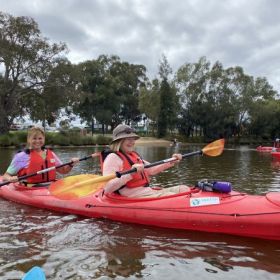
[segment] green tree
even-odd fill
[[[115,82],[110,73],[111,62],[116,58],[112,57],[111,59],[106,56],[101,56],[96,60],[86,61],[78,65],[81,75],[81,84],[80,88],[82,93],[79,99],[75,101],[74,112],[77,114],[92,127],[92,132],[94,126],[95,120],[99,121],[103,126],[111,124],[113,116],[117,116],[120,109],[121,97],[115,94]]]
[[[160,88],[160,84],[158,79],[154,79],[151,84],[148,84],[148,85],[141,88],[139,98],[139,108],[140,112],[146,116],[151,122],[152,128],[153,135],[158,121],[160,106],[160,93],[159,95]]]
[[[121,103],[119,115],[120,120],[128,124],[132,121],[137,121],[140,119],[139,102],[140,88],[144,86],[147,81],[146,72],[146,68],[142,65],[138,65],[130,64],[126,62],[122,62],[119,60],[115,60],[110,69],[110,73],[115,82],[116,87],[115,90],[115,94],[121,97]]]
[[[164,137],[167,133],[167,129],[172,130],[176,126],[179,109],[179,104],[178,99],[176,94],[177,92],[176,88],[172,84],[168,79],[171,74],[172,74],[172,70],[168,62],[166,57],[163,55],[159,65],[160,86],[159,93],[160,98],[159,99],[159,104],[158,127],[158,137]]]
[[[171,90],[169,85],[166,79],[164,79],[161,83],[159,94],[160,94],[160,104],[158,120],[158,127],[157,136],[160,138],[165,136],[167,132],[168,122],[168,115],[171,110],[170,102]]]
[[[268,82],[266,78],[257,77],[255,80],[252,76],[246,75],[241,67],[237,66],[226,69],[227,81],[227,90],[231,93],[231,98],[230,102],[233,110],[235,111],[236,133],[239,136],[246,133],[246,129],[249,125],[250,121],[250,111],[255,102],[259,100],[267,100],[274,99],[277,93]]]
[[[107,127],[109,125],[113,128],[119,123],[124,121],[129,124],[132,120],[136,120],[140,113],[138,109],[138,101],[140,88],[146,81],[145,67],[140,65],[133,65],[126,62],[121,62],[119,57],[115,56],[110,56],[100,55],[97,60],[88,61],[79,65],[83,77],[81,81],[81,90],[84,92],[80,101],[76,103],[75,110],[82,118],[88,122],[94,122],[95,118],[100,123]]]
[[[206,59],[206,57],[201,57],[197,63],[186,63],[178,69],[175,80],[176,86],[178,89],[182,106],[181,112],[179,120],[179,131],[187,136],[201,133],[201,126],[204,124],[200,122],[208,116],[208,107],[202,108],[203,102],[202,102],[205,98],[207,87],[207,78],[209,74],[210,64]]]
[[[62,108],[65,111],[63,112],[69,115],[72,113],[72,107],[74,102],[79,99],[81,93],[78,89],[79,79],[78,73],[75,66],[71,65],[70,61],[64,60],[66,61],[61,60],[59,64],[54,68],[50,74],[48,79],[42,91],[37,92],[37,91],[30,92],[30,93],[25,100],[25,107],[30,116],[33,121],[42,121],[44,128],[47,122],[50,125],[55,121],[60,114]]]
[[[250,120],[248,128],[249,128],[251,134],[258,138],[268,139],[272,139],[279,138],[280,134],[280,125],[279,121],[280,115],[280,100],[276,100],[272,99],[264,100],[259,99],[254,102],[249,111],[250,115]]]
[[[42,37],[37,24],[32,18],[26,17],[14,17],[8,14],[0,13],[0,69],[3,69],[2,75],[0,79],[0,134],[7,132],[14,119],[19,116],[25,114],[24,101],[28,94],[41,93],[45,86],[53,69],[58,65],[60,56],[66,49],[66,44],[49,44],[47,39]]]
[[[236,123],[238,114],[234,107],[235,101],[235,97],[231,90],[230,85],[227,74],[222,65],[218,60],[212,67],[207,76],[207,89],[205,92],[204,105],[208,106],[207,107],[207,118],[205,118],[202,126],[204,135],[208,138],[214,138],[231,136],[236,129]]]
[[[201,57],[197,63],[187,63],[178,70],[176,77],[176,85],[180,92],[183,106],[180,122],[180,131],[184,133],[188,136],[192,134],[192,130],[198,128],[206,138],[216,138],[221,136],[228,137],[235,135],[242,135],[245,131],[246,127],[250,120],[250,109],[257,100],[265,100],[276,97],[276,93],[268,83],[265,78],[258,78],[254,80],[254,78],[245,74],[241,67],[232,67],[224,70],[222,65],[218,60],[210,69],[210,64],[205,57]]]

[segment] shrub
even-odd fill
[[[110,144],[110,143],[112,139],[111,137],[101,135],[97,135],[96,138],[96,144],[101,145],[105,145]]]
[[[192,143],[204,143],[205,141],[204,137],[202,136],[195,136],[187,138],[187,142]]]
[[[55,138],[57,134],[58,133],[48,132],[46,134],[46,141],[45,139],[46,144],[50,145],[54,145],[55,143]]]
[[[0,145],[3,146],[11,146],[12,144],[11,137],[9,135],[5,134],[6,135],[0,135]]]
[[[62,129],[59,131],[59,135],[60,134],[64,136],[68,136],[69,135],[69,131],[67,130]]]
[[[18,131],[15,133],[13,134],[16,135],[18,139],[19,142],[22,143],[26,143],[27,139],[27,131]]]
[[[10,134],[11,144],[11,145],[15,146],[19,146],[20,145],[20,141],[18,137],[18,134],[16,133],[12,134]],[[25,141],[23,142],[26,142],[26,138]]]
[[[84,138],[80,135],[76,133],[72,134],[71,132],[69,139],[70,137],[70,144],[80,146],[78,145],[83,145],[83,141],[82,138]]]
[[[84,136],[82,137],[83,145],[95,145],[96,143],[94,137],[90,136]]]
[[[68,146],[70,144],[70,140],[68,136],[63,135],[60,133],[58,133],[54,135],[53,140],[54,143],[50,143],[52,144],[64,146]]]
[[[73,130],[69,131],[63,130],[58,133],[56,132],[46,132],[46,145],[59,145],[63,146],[74,145],[78,146],[83,145],[93,145],[97,144],[102,145],[108,145],[111,141],[111,137],[107,136],[99,135],[93,137],[88,135],[84,136],[80,134],[80,130]],[[0,146],[11,146],[13,145],[18,146],[22,146],[26,144],[27,131],[16,131],[18,132],[9,133],[5,135],[0,135]]]

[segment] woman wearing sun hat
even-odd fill
[[[172,156],[177,160],[157,166],[155,166],[144,170],[144,165],[148,164],[148,162],[141,158],[139,154],[134,151],[135,141],[140,138],[130,126],[121,124],[113,130],[113,136],[110,148],[110,152],[106,157],[103,164],[103,175],[105,176],[120,171],[128,170],[132,168],[136,168],[137,172],[132,174],[124,175],[120,178],[115,178],[106,183],[104,187],[105,193],[112,193],[117,191],[122,195],[128,197],[157,197],[171,195],[190,190],[187,186],[182,185],[168,188],[155,189],[150,186],[150,176],[155,175],[166,169],[171,167],[182,159],[182,154],[173,154]]]

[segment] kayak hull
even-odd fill
[[[280,152],[271,152],[271,154],[275,159],[279,159],[280,161]]]
[[[271,153],[273,151],[280,152],[280,148],[276,148],[271,146],[259,146],[255,149],[259,152],[266,152]]]
[[[75,214],[88,217],[97,218],[104,218],[116,221],[168,228],[199,231],[211,232],[276,240],[280,240],[280,193],[269,193],[265,196],[254,195],[250,195],[233,191],[228,194],[209,192],[194,188],[187,192],[167,197],[143,199],[130,199],[113,194],[108,196],[103,194],[102,190],[97,191],[95,194],[82,198],[70,200],[61,200],[51,195],[47,188],[30,188],[20,187],[16,184],[11,184],[0,188],[0,197],[18,203],[65,213]]]

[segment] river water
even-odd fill
[[[48,279],[72,279],[76,280],[89,279],[207,279],[280,279],[280,243],[276,241],[271,241],[225,235],[166,229],[114,222],[107,220],[88,219],[71,215],[65,215],[53,212],[20,205],[0,199],[0,280],[8,280],[19,279],[33,266],[38,265],[44,270]],[[269,154],[257,153],[253,147],[227,147],[222,155],[218,157],[198,156],[188,157],[175,167],[164,172],[153,178],[153,184],[168,186],[183,183],[195,184],[199,179],[213,179],[231,182],[234,190],[256,194],[263,194],[269,191],[280,191],[280,162],[274,161]],[[175,147],[151,146],[137,146],[137,150],[143,157],[151,162],[168,158],[175,152],[185,153],[200,150],[202,146],[188,145],[182,145]],[[83,157],[102,148],[68,148],[54,150],[64,163],[74,156]],[[70,175],[85,173],[99,173],[98,161],[90,159],[75,166]],[[15,151],[10,149],[0,149],[0,174],[4,172]]]

